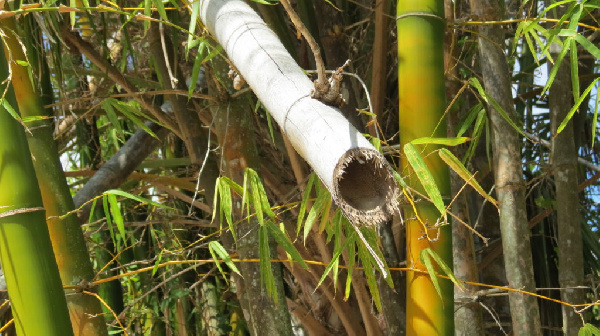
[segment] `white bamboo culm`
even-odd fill
[[[388,219],[398,208],[399,189],[386,160],[343,116],[340,111],[311,98],[313,84],[286,50],[275,34],[247,4],[240,0],[200,0],[200,18],[208,30],[223,47],[231,61],[286,135],[296,150],[310,165],[331,193],[334,201],[354,224],[374,225]]]

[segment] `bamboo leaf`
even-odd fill
[[[116,225],[120,235],[125,244],[127,242],[123,220],[119,206],[119,202],[114,194],[109,194],[107,195],[109,206],[110,212],[114,223]]]
[[[261,280],[266,289],[268,295],[272,297],[276,304],[278,301],[278,297],[277,292],[275,286],[275,282],[271,264],[271,260],[270,249],[268,239],[268,229],[264,226],[259,226],[259,254],[260,262]]]
[[[190,98],[196,87],[204,59],[203,54],[204,56],[204,50],[207,48],[206,43],[203,39],[199,44],[197,53],[192,70],[191,79],[188,92],[188,98]],[[199,1],[195,1],[194,4],[199,4]]]
[[[478,114],[473,129],[472,138],[478,140],[480,137],[484,129],[485,124],[486,126],[487,114],[483,108]],[[469,145],[469,147],[462,162],[466,162],[474,155],[476,147],[479,141],[472,141]]]
[[[224,279],[228,279],[221,267],[219,259],[224,261],[227,266],[233,271],[241,276],[240,272],[233,262],[230,256],[220,242],[214,240],[209,242],[208,247],[209,247],[209,251],[217,266]]]
[[[304,224],[303,238],[305,243],[312,227],[316,221],[323,212],[323,209],[325,205],[326,201],[330,196],[322,190],[326,188],[321,188],[316,192],[318,192],[318,196],[310,210],[308,215]]]
[[[101,105],[105,112],[107,117],[110,122],[115,128],[120,139],[124,139],[124,132],[119,119],[113,107],[113,100],[115,99],[109,99],[104,100]]]
[[[592,146],[590,147],[594,148],[594,143],[597,125],[598,119],[598,110],[600,102],[600,95],[598,94],[596,94],[596,99],[594,107],[594,113],[592,125]]]
[[[8,100],[4,98],[0,98],[0,102],[3,108],[16,120],[20,122],[22,122],[22,120],[17,112],[16,112],[8,101]]]
[[[334,223],[335,238],[334,241],[334,251],[340,248],[342,244],[342,240],[343,232],[341,216],[337,216],[337,217]],[[332,270],[333,272],[333,282],[334,290],[337,294],[337,284],[339,276],[339,257],[334,263]]]
[[[246,202],[252,205],[256,214],[258,222],[262,225],[265,223],[264,216],[265,215],[272,219],[276,216],[271,209],[264,187],[257,173],[252,168],[247,168],[244,175],[244,194],[246,197]],[[249,188],[249,194],[247,193],[246,188]]]
[[[354,269],[356,257],[356,248],[355,237],[356,237],[353,231],[346,239],[348,242],[347,248],[348,258],[348,275],[346,278],[345,293],[344,297],[346,301],[349,298],[352,280],[352,276]]]
[[[454,146],[459,145],[471,140],[470,138],[466,137],[445,138],[423,137],[411,141],[411,143],[415,145],[430,144],[434,144],[450,146]]]
[[[318,183],[316,174],[312,173],[308,181],[305,189],[303,195],[298,213],[297,228],[296,235],[299,235],[302,224],[306,210],[307,204],[309,200],[314,183]]]
[[[354,237],[355,233],[353,231],[347,238],[340,248],[338,250],[334,250],[334,252],[331,260],[325,269],[317,285],[317,287],[319,287],[325,279],[327,276],[335,266],[335,262],[340,256],[342,252],[350,243],[354,241],[354,239],[349,238]]]
[[[568,113],[564,120],[562,121],[557,130],[557,134],[559,134],[566,126],[573,116],[575,112],[579,109],[579,107],[581,104],[585,99],[595,85],[600,79],[600,78],[596,78],[586,89],[575,104]]]
[[[266,225],[269,230],[270,234],[274,237],[275,241],[284,249],[287,254],[289,254],[292,259],[299,263],[302,268],[307,269],[308,267],[304,260],[291,241],[287,235],[283,232],[271,221],[267,221]]]
[[[200,10],[200,2],[198,1],[193,1],[191,5],[190,12],[191,17],[190,18],[190,22],[188,30],[191,34],[188,34],[188,37],[186,47],[186,56],[188,52],[189,54],[189,49],[191,44],[194,37],[192,34],[194,34]],[[190,91],[193,92],[193,89]],[[194,77],[193,74],[192,77]],[[198,58],[199,54],[197,57]]]
[[[600,49],[586,38],[579,34],[575,37],[575,41],[585,48],[587,51],[597,59],[599,59],[600,57]]]
[[[332,204],[332,199],[330,196],[329,192],[326,192],[327,196],[323,205],[321,213],[321,221],[318,230],[319,233],[322,233],[325,229],[330,221],[330,217],[329,217]]]
[[[578,101],[580,93],[579,69],[578,58],[577,54],[578,54],[575,40],[570,40],[570,51],[571,51],[570,55],[571,59],[570,58],[571,75],[572,89],[574,101]]]
[[[567,46],[571,45],[570,44],[570,40],[574,37],[570,37],[563,41],[563,45],[559,54],[548,76],[548,79],[540,95],[541,96],[545,95],[553,83],[559,69],[560,65],[562,62],[569,48]]]
[[[373,302],[374,302],[377,309],[380,313],[382,310],[382,305],[380,296],[379,291],[375,277],[375,270],[373,266],[374,261],[371,255],[367,249],[362,244],[358,244],[358,254],[361,261],[366,279],[367,285],[371,294]]]
[[[420,259],[423,264],[426,268],[431,280],[434,287],[438,295],[442,301],[444,300],[438,278],[435,269],[432,262],[430,253],[431,249],[430,248],[426,248],[420,251]]]
[[[441,289],[439,285],[438,277],[433,264],[432,260],[436,262],[442,273],[448,277],[455,285],[464,290],[464,285],[457,279],[451,269],[435,251],[428,247],[421,251],[420,256],[421,261],[426,267],[431,279],[433,284],[441,299],[443,300],[443,297],[441,295]]]
[[[163,252],[163,250],[160,250],[158,255],[154,264],[151,274],[153,278],[156,274],[159,268],[160,264],[162,260]]]
[[[218,207],[220,218],[224,218],[232,234],[234,241],[237,241],[237,238],[234,226],[232,214],[233,214],[233,204],[231,190],[229,182],[234,183],[229,178],[225,177],[219,177],[216,181],[214,200],[213,204],[215,204],[213,211],[213,218],[216,218],[216,212]]]
[[[154,2],[156,5],[157,10],[159,13],[159,14],[163,20],[167,21],[169,20],[163,4],[162,0],[155,0]]]
[[[395,179],[403,189],[407,189],[408,187],[408,186],[404,180],[396,170],[393,170],[392,173]]]
[[[481,113],[486,113],[483,109],[483,104],[480,102],[474,106],[470,109],[465,120],[461,123],[460,128],[457,133],[457,137],[461,137],[469,128],[472,124],[476,117]]]
[[[474,86],[477,90],[481,97],[499,113],[514,129],[522,135],[526,136],[521,129],[521,128],[516,125],[508,115],[504,109],[484,90],[480,83],[478,79],[473,77],[469,80],[470,84]]]
[[[109,195],[116,195],[128,198],[139,202],[145,204],[150,204],[157,207],[165,209],[175,210],[175,209],[164,204],[158,203],[143,197],[137,196],[121,190],[115,189],[111,189],[106,191],[102,194]]]
[[[131,106],[115,100],[114,105],[115,108],[121,112],[124,116],[130,120],[136,125],[141,128],[149,134],[155,138],[157,138],[156,134],[148,127],[139,118],[138,119],[134,110]]]
[[[381,268],[380,270],[383,274],[385,270],[389,273],[388,267],[385,261],[383,254],[379,248],[379,246],[376,232],[374,228],[367,227],[363,227],[359,229],[365,239],[362,243],[369,253],[369,258],[372,259],[372,264],[384,264],[381,266],[377,266],[383,268],[383,271]],[[392,277],[384,275],[384,279],[390,287],[390,288],[394,288]],[[378,257],[379,261],[375,259]]]
[[[412,143],[408,143],[404,145],[404,150],[407,160],[415,172],[416,175],[428,196],[441,214],[445,214],[445,206],[440,192],[436,184],[433,176],[424,161],[420,153]]]
[[[438,153],[441,159],[467,183],[473,187],[480,195],[488,200],[492,204],[497,207],[498,203],[497,201],[484,191],[477,181],[455,155],[445,148],[441,148]]]
[[[118,248],[120,247],[119,241],[117,239],[114,232],[112,217],[111,215],[110,208],[107,197],[102,197],[104,214],[107,222],[107,226],[109,231],[109,234],[114,245]]]
[[[600,336],[600,329],[599,329],[591,324],[587,323],[579,330],[578,335],[579,336]]]

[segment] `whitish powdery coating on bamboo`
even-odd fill
[[[231,61],[286,135],[294,147],[313,169],[331,193],[335,202],[354,224],[375,225],[389,218],[397,210],[399,191],[390,166],[382,155],[341,114],[338,110],[310,97],[313,84],[289,54],[277,37],[257,14],[245,2],[238,0],[200,0],[200,17],[208,30],[224,48]]]

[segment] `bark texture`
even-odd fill
[[[77,209],[88,201],[101,194],[105,191],[117,187],[122,184],[135,169],[148,155],[154,151],[160,142],[159,138],[162,138],[168,134],[168,130],[156,124],[149,122],[145,124],[157,135],[156,139],[141,128],[120,148],[118,152],[109,159],[83,187],[76,194],[73,199]],[[78,217],[84,220],[89,218],[90,206],[86,206],[78,213]]]
[[[579,304],[584,302],[585,294],[584,290],[571,288],[583,284],[584,274],[581,220],[578,213],[579,203],[577,170],[578,158],[574,135],[573,122],[569,122],[561,132],[557,134],[558,127],[567,115],[572,105],[572,94],[569,61],[566,57],[561,64],[550,90],[549,99],[553,139],[552,144],[552,169],[555,183],[558,236],[558,274],[561,291],[561,300],[573,304]],[[578,335],[579,329],[583,326],[581,318],[572,307],[562,306],[563,332],[567,335]],[[560,51],[560,46],[555,44],[551,48],[554,58]]]
[[[387,161],[337,110],[311,98],[312,84],[275,35],[255,12],[241,0],[202,0],[200,4],[200,17],[208,29],[224,48],[230,59],[287,136],[296,150],[311,166],[329,190],[337,204],[349,219],[357,223],[376,224],[390,217],[396,209],[399,192]]]
[[[518,132],[503,118],[499,112],[488,106],[488,115],[491,126],[495,181],[497,198],[499,202],[500,222],[505,266],[508,283],[510,287],[535,293],[535,287],[530,240],[530,233],[527,223],[527,215],[525,205],[525,185],[522,178],[521,155],[521,143]],[[499,104],[513,121],[517,120],[516,113],[512,104],[510,73],[504,52],[505,37],[502,28],[496,25],[479,27],[480,38],[478,37],[481,68],[487,93]],[[509,296],[513,333],[517,335],[541,335],[541,329],[537,299],[531,296],[511,291]],[[501,3],[497,0],[471,0],[472,11],[483,20],[500,20],[504,17]]]
[[[450,176],[451,194],[456,195],[452,203],[452,212],[456,215],[457,219],[453,221],[452,230],[453,249],[452,247],[454,274],[460,280],[475,282],[479,282],[479,277],[476,258],[473,234],[465,224],[474,227],[469,211],[469,200],[473,198],[474,194],[470,188],[464,189],[465,181],[452,170]],[[478,335],[484,334],[481,303],[475,301],[475,292],[477,287],[465,284],[465,290],[455,286],[454,290],[455,300],[455,311],[454,315],[455,329],[455,335],[459,336]],[[446,100],[450,101],[458,95],[461,87],[460,82],[456,79],[460,77],[456,63],[460,56],[458,50],[455,46],[457,38],[453,29],[446,29],[444,47],[446,83]],[[452,106],[448,114],[448,137],[455,137],[460,121],[465,118],[468,112],[466,106],[462,104],[457,104]],[[455,17],[455,6],[451,0],[444,0],[444,11],[446,19],[452,21]],[[465,146],[456,146],[451,148],[456,157],[461,158],[465,157]],[[468,99],[468,95],[462,99]]]

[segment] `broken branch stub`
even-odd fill
[[[200,0],[200,17],[209,31],[223,47],[232,62],[301,156],[307,161],[331,193],[334,200],[349,220],[355,224],[374,225],[388,219],[398,208],[399,190],[390,166],[384,157],[336,109],[310,97],[313,84],[289,54],[277,37],[257,14],[245,2],[238,0]]]

